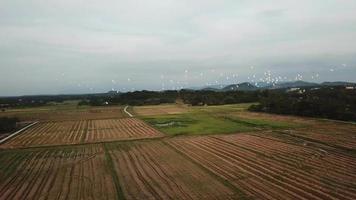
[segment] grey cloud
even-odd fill
[[[315,81],[341,79],[351,81],[356,81],[351,74],[356,72],[355,46],[356,42],[356,2],[347,0],[284,1],[280,0],[235,0],[217,1],[161,0],[145,1],[141,0],[127,1],[62,0],[58,1],[32,0],[2,0],[0,4],[0,69],[2,76],[0,80],[0,96],[7,95],[46,93],[89,92],[95,87],[97,91],[105,91],[115,87],[120,90],[141,89],[162,89],[162,85],[175,87],[189,85],[201,85],[221,79],[220,74],[239,74],[239,78],[233,81],[246,81],[251,75],[262,76],[266,70],[270,70],[277,76],[287,76],[292,78],[298,73],[302,74],[319,73],[321,78]],[[332,76],[329,70],[332,66],[339,69]],[[250,70],[250,66],[255,66],[255,71]],[[337,68],[346,64],[348,68]],[[187,76],[185,70],[190,71]],[[164,74],[165,79],[160,78]]]

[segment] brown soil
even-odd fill
[[[178,114],[185,113],[189,111],[189,107],[185,106],[186,105],[174,104],[169,104],[167,105],[149,106],[137,106],[133,108],[134,113],[141,116],[158,115],[174,114]]]
[[[239,197],[233,191],[203,171],[197,166],[189,161],[161,142],[156,141],[138,143],[137,142],[124,146],[118,146],[111,151],[117,173],[121,182],[125,196],[129,199],[217,199],[230,199]]]
[[[26,110],[26,109],[18,111],[11,111],[11,110],[4,112],[0,112],[0,116],[16,117],[23,121],[54,121],[65,120],[81,120],[98,119],[119,118],[123,118],[125,117],[120,107],[92,107],[87,109],[67,110],[40,110],[42,109],[34,110]]]
[[[141,120],[133,118],[125,118],[123,119],[88,120],[71,121],[41,122],[28,129],[0,146],[0,148],[18,148],[42,146],[61,145],[79,144],[86,143],[91,143],[107,141],[126,140],[161,137],[163,136],[163,134],[149,126]]]
[[[14,159],[3,164],[9,167],[14,167],[14,171],[5,176],[1,176],[0,189],[0,199],[77,199],[117,199],[115,187],[108,169],[106,169],[104,163],[105,161],[104,154],[97,154],[98,152],[103,151],[99,145],[91,145],[83,148],[77,148],[67,151],[58,149],[54,151],[48,150],[44,150],[28,153],[26,153],[19,163]],[[77,162],[87,157],[91,157],[85,162]],[[19,153],[18,157],[22,157]]]
[[[168,141],[174,148],[200,163],[212,172],[232,183],[248,194],[259,199],[336,199],[352,199],[356,198],[356,191],[353,186],[356,180],[355,169],[352,167],[356,162],[355,158],[336,153],[330,153],[320,152],[313,149],[306,148],[264,138],[248,135],[241,134],[237,135],[206,137],[197,137],[174,139]]]

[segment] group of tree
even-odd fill
[[[144,90],[142,91],[128,92],[117,96],[106,98],[106,102],[108,102],[114,104],[119,104],[126,105],[126,104],[135,106],[142,105],[156,105],[164,103],[174,103],[177,98],[178,94],[178,91],[148,91]]]
[[[277,90],[267,90],[262,93],[258,105],[254,105],[249,108],[251,111],[266,112],[280,114],[296,115],[303,116],[327,118],[341,120],[347,120],[356,121],[356,90],[349,90],[342,87],[323,87],[325,88],[314,89],[300,90],[292,92],[288,92]]]
[[[256,102],[259,98],[259,93],[261,92],[256,91],[252,92],[248,91],[229,91],[225,92],[209,91],[205,91],[183,90],[177,91],[171,90],[173,91],[139,91],[124,93],[116,96],[96,97],[91,97],[87,99],[80,101],[78,105],[89,105],[93,106],[106,105],[130,105],[134,106],[147,105],[156,105],[166,103],[174,103],[178,99],[182,99],[185,104],[189,104],[193,106],[204,105],[216,105],[229,104],[251,102]]]
[[[184,103],[189,104],[193,106],[202,105],[216,105],[231,104],[242,103],[255,102],[259,100],[259,97],[261,92],[259,91],[227,91],[223,92],[217,91],[202,91],[204,90],[196,91],[192,91],[186,90],[188,91],[182,91],[180,92],[180,96],[183,100]]]

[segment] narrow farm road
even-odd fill
[[[127,108],[130,106],[127,106],[124,108],[124,112],[131,117],[133,117],[133,115],[127,111]]]

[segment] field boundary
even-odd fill
[[[35,122],[34,122],[26,126],[12,134],[0,140],[0,144],[2,144],[6,142],[8,140],[16,136],[25,130],[29,128],[38,123],[40,122],[37,121]]]
[[[126,199],[121,185],[120,182],[118,175],[115,169],[114,162],[113,164],[112,158],[106,144],[102,144],[102,147],[104,150],[105,157],[107,166],[110,171],[112,179],[113,179],[115,187],[118,200],[124,200]]]
[[[159,140],[165,138],[169,138],[172,136],[167,136],[163,134],[162,136],[151,137],[145,138],[135,138],[118,140],[108,141],[86,142],[84,143],[60,144],[47,145],[33,146],[19,147],[9,148],[5,148],[0,146],[0,150],[5,151],[5,150],[10,151],[21,150],[34,149],[53,148],[67,147],[74,146],[78,146],[89,145],[100,144],[119,143],[123,143],[140,141],[144,141]]]

